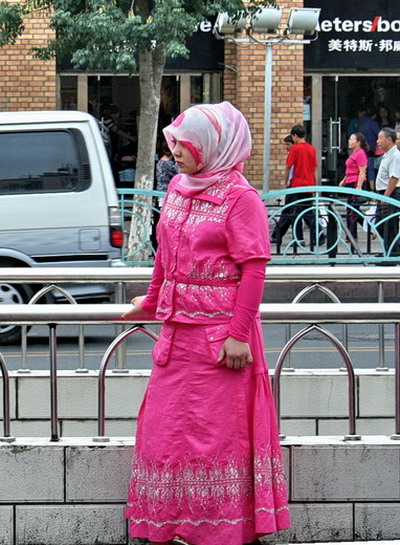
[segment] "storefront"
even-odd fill
[[[334,184],[342,177],[344,162],[347,157],[347,141],[349,134],[356,129],[358,110],[363,109],[381,124],[394,127],[396,110],[400,108],[400,3],[389,0],[334,0],[319,0],[318,5],[321,9],[318,39],[305,47],[305,94],[304,119],[312,135],[312,141],[320,153],[322,169],[321,176]],[[316,4],[314,0],[305,0],[305,6],[310,7]]]
[[[222,92],[222,77],[224,58],[224,46],[222,41],[217,41],[212,34],[212,23],[204,22],[199,26],[199,30],[187,41],[191,56],[187,59],[171,59],[167,61],[162,84],[160,112],[160,129],[169,123],[181,111],[194,104],[205,102],[217,102],[221,100]],[[138,76],[129,77],[127,74],[102,71],[91,72],[74,70],[69,61],[63,60],[59,65],[59,109],[77,109],[90,112],[100,119],[104,105],[112,105],[114,111],[113,116],[122,130],[135,134],[137,127],[137,116],[140,109],[140,100]]]

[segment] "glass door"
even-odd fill
[[[400,122],[400,78],[396,77],[376,76],[346,76],[336,75],[323,77],[322,124],[322,144],[323,168],[322,177],[328,179],[330,184],[334,185],[340,181],[344,175],[345,163],[348,156],[348,139],[351,134],[358,131],[361,117],[368,117],[378,122],[380,126],[387,126],[394,127],[398,116]],[[371,139],[371,147],[375,145],[374,138]]]
[[[322,177],[328,180],[331,185],[336,185],[341,179],[343,175],[344,163],[347,157],[347,148],[346,127],[347,121],[345,109],[346,109],[344,97],[345,91],[343,79],[338,76],[328,76],[323,78],[323,104],[322,127],[322,146],[323,166]]]

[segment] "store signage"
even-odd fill
[[[167,69],[205,70],[222,70],[224,66],[224,41],[216,39],[213,33],[213,22],[205,21],[199,25],[197,32],[188,38],[186,45],[190,52],[188,59],[180,58],[168,59],[166,65]]]
[[[400,2],[389,0],[334,0],[305,0],[305,7],[321,7],[321,12],[318,33],[318,38],[309,45],[305,46],[305,67],[309,69],[351,69],[355,70],[396,68],[400,68]]]
[[[224,41],[216,39],[213,33],[213,21],[204,21],[198,25],[198,29],[192,36],[188,38],[186,44],[189,50],[189,58],[179,58],[167,59],[166,69],[173,70],[203,70],[222,71],[224,66]],[[73,66],[70,58],[66,57],[58,59],[58,68],[61,70],[72,70]]]

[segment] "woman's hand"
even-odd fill
[[[145,298],[145,296],[138,296],[131,300],[131,304],[133,305],[133,309],[130,310],[122,315],[122,319],[131,319],[137,317],[143,313],[144,313],[143,309],[142,308],[142,302]]]
[[[226,367],[234,369],[240,369],[246,366],[251,364],[253,360],[251,353],[250,348],[247,342],[243,342],[236,339],[232,337],[228,337],[224,343],[220,351],[217,362],[221,362],[226,357]]]

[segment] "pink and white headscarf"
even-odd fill
[[[243,115],[231,104],[225,101],[219,104],[206,104],[193,106],[181,114],[168,126],[163,131],[169,148],[173,149],[173,139],[177,140],[190,151],[198,166],[198,171],[194,174],[182,174],[179,183],[180,189],[187,197],[204,190],[219,180],[223,176],[235,170],[241,173],[243,170],[244,162],[249,156],[251,152],[251,136],[247,122]]]

